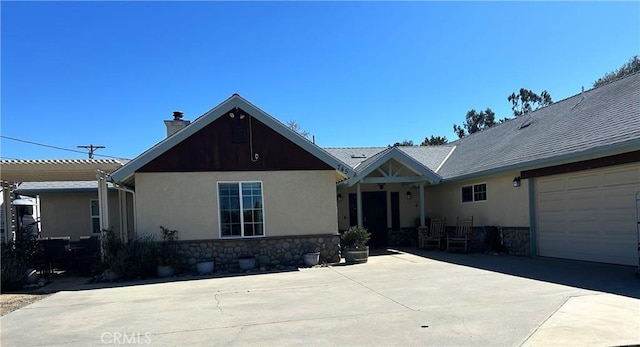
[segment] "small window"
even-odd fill
[[[262,182],[239,182],[237,183],[218,183],[219,206],[220,220],[220,230],[221,237],[260,237],[265,235],[264,226]]]
[[[464,203],[466,202],[483,201],[487,200],[486,184],[485,183],[481,184],[477,184],[468,186],[462,186],[461,191],[462,202]]]
[[[90,203],[90,215],[91,219],[92,233],[100,233],[101,230],[100,225],[100,216],[99,205],[98,200],[91,200]]]
[[[471,186],[464,186],[466,187],[462,187],[462,202],[469,202],[473,201],[473,187]]]

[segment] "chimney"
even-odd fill
[[[174,111],[173,114],[173,120],[165,120],[164,122],[167,128],[167,137],[169,137],[185,127],[190,124],[190,121],[186,121],[182,119],[183,117],[183,112],[179,111]]]

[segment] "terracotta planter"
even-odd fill
[[[344,256],[346,264],[351,264],[366,263],[368,259],[369,252],[369,248],[370,247],[366,246],[361,248],[353,247],[344,247]]]

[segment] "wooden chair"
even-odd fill
[[[470,240],[472,236],[473,222],[473,217],[469,218],[462,218],[458,217],[456,229],[454,234],[447,236],[447,251],[449,252],[458,250],[459,251],[467,252]]]
[[[427,249],[432,247],[436,247],[439,249],[441,246],[442,241],[445,236],[446,228],[446,218],[432,218],[429,229],[422,235],[420,247]]]

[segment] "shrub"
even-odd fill
[[[123,280],[127,280],[139,278],[151,277],[155,277],[158,253],[158,245],[152,235],[141,235],[125,243],[114,235],[113,230],[106,230],[104,233],[103,243],[104,255],[103,269],[108,269],[119,274]]]
[[[183,264],[182,259],[177,253],[178,247],[177,241],[178,239],[178,231],[174,230],[161,226],[160,227],[163,240],[160,246],[158,261],[159,265],[171,266],[177,273],[181,269]]]
[[[12,241],[6,244],[2,244],[0,264],[1,276],[1,291],[5,292],[21,288],[26,282],[28,268],[29,269],[35,268],[42,255],[42,251],[37,241],[33,239],[24,239],[22,240]]]
[[[341,239],[341,243],[342,247],[355,247],[360,248],[365,247],[367,243],[370,239],[371,235],[366,228],[353,226],[346,231],[342,234]]]

